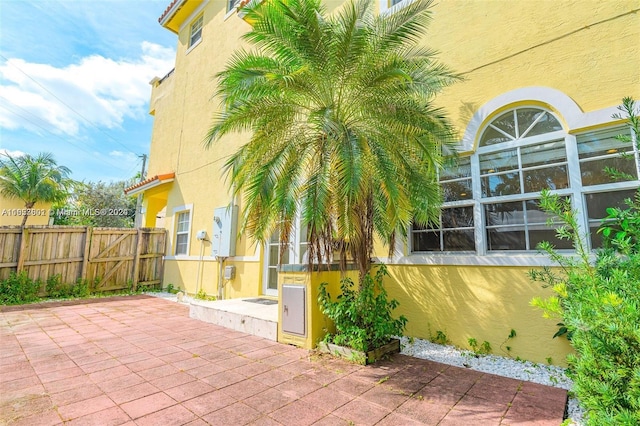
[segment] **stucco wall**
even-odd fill
[[[486,102],[501,94],[521,87],[534,86],[547,86],[561,91],[570,97],[585,111],[592,111],[620,104],[622,97],[630,95],[640,99],[640,62],[637,45],[640,40],[640,20],[638,3],[633,1],[604,2],[590,0],[564,1],[449,1],[436,4],[426,43],[440,52],[439,58],[454,71],[461,74],[464,80],[450,87],[437,98],[437,103],[447,110],[457,127],[463,132],[473,112]]]
[[[18,199],[8,199],[0,196],[0,226],[20,226],[23,219],[22,212],[25,208],[25,205],[23,201]],[[51,203],[37,203],[31,210],[37,214],[29,216],[25,225],[47,225],[49,222],[49,215],[51,207]]]
[[[557,331],[556,322],[543,319],[540,311],[530,307],[529,302],[533,297],[547,294],[538,283],[531,282],[527,277],[528,267],[428,266],[389,266],[389,277],[385,282],[390,295],[400,302],[398,313],[408,317],[407,335],[428,339],[441,330],[454,345],[469,348],[468,339],[473,338],[480,343],[486,340],[490,343],[494,353],[543,362],[549,357],[556,363],[562,363],[570,348],[565,338],[552,339],[553,334]],[[516,331],[517,336],[504,344],[512,329]],[[506,346],[511,346],[511,351],[506,351]]]
[[[525,87],[542,86],[557,90],[572,99],[584,113],[615,107],[625,95],[640,98],[640,57],[637,53],[640,36],[640,18],[637,1],[564,0],[560,1],[453,0],[436,3],[425,43],[440,52],[439,59],[464,78],[436,98],[436,104],[444,108],[462,136],[473,115],[486,103],[507,92]],[[248,139],[245,135],[228,136],[207,151],[202,143],[213,116],[220,106],[215,97],[215,74],[222,70],[234,50],[240,46],[239,37],[249,29],[249,25],[233,14],[225,20],[224,2],[209,1],[204,10],[196,10],[183,26],[178,37],[175,72],[153,90],[151,109],[155,116],[149,168],[149,175],[176,172],[176,178],[167,197],[166,224],[173,245],[174,208],[193,203],[190,250],[188,256],[167,259],[164,281],[195,292],[201,246],[194,234],[202,228],[211,233],[214,208],[234,202],[242,207],[242,200],[232,200],[221,170],[226,158]],[[570,349],[564,340],[550,338],[556,330],[554,321],[546,320],[528,304],[531,298],[545,292],[526,276],[527,266],[396,265],[392,263],[387,283],[390,295],[401,302],[399,310],[409,318],[408,335],[427,338],[440,330],[455,344],[466,347],[468,338],[490,342],[496,353],[512,328],[518,336],[508,343],[514,356],[544,362],[548,356],[559,364]],[[254,245],[243,236],[238,242],[236,259],[229,260],[238,267],[237,277],[226,285],[227,297],[254,296],[262,292],[262,266]],[[215,294],[217,286],[217,263],[210,257],[210,247],[205,247],[201,270],[201,284],[207,293]],[[204,14],[202,43],[188,49],[189,23],[200,13]],[[376,255],[386,257],[388,249],[376,246]],[[337,2],[326,2],[332,10]]]

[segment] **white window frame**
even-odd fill
[[[203,35],[204,21],[204,14],[202,13],[193,20],[189,26],[189,43],[187,53],[189,52],[198,45],[202,42]],[[194,42],[194,33],[198,33],[199,34],[198,38]],[[199,24],[199,27],[194,31],[194,27]]]
[[[400,9],[411,3],[414,0],[396,0],[396,4],[393,4],[393,0],[379,0],[379,8],[380,14],[384,15],[387,14],[391,14]]]
[[[227,0],[227,8],[226,12],[228,13],[236,11],[238,4],[243,0]]]
[[[626,130],[610,117],[617,112],[617,105],[584,114],[573,100],[561,92],[554,89],[539,87],[530,87],[515,90],[499,96],[481,107],[473,116],[459,146],[460,156],[470,156],[473,196],[473,200],[462,200],[444,203],[445,208],[473,204],[476,244],[476,252],[471,254],[460,252],[413,252],[411,237],[403,255],[395,259],[379,258],[378,261],[400,264],[480,265],[511,266],[533,266],[552,265],[547,256],[533,251],[487,251],[484,204],[491,203],[525,200],[539,198],[540,192],[524,193],[501,197],[481,198],[480,154],[492,151],[501,151],[511,146],[524,146],[563,138],[567,156],[566,165],[569,177],[569,188],[553,191],[558,194],[571,197],[574,209],[582,213],[579,218],[581,229],[586,230],[589,225],[585,197],[590,193],[618,191],[637,189],[640,185],[640,180],[611,183],[583,187],[578,154],[577,136],[592,132],[594,128]],[[490,122],[510,109],[509,106],[540,108],[552,113],[562,124],[563,130],[485,147],[478,147],[481,135]],[[637,164],[640,156],[637,147],[632,144]],[[586,246],[590,248],[590,242],[585,241]],[[523,169],[519,166],[518,173]]]
[[[178,258],[183,257],[188,257],[190,253],[190,249],[191,233],[193,221],[193,204],[189,204],[176,207],[173,210],[173,218],[172,222],[173,226],[172,231],[172,240],[173,246],[171,251],[174,257]],[[186,253],[177,253],[178,247],[178,221],[180,214],[189,213],[189,218],[188,227],[187,231],[181,231],[180,234],[187,234]]]

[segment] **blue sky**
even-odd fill
[[[58,164],[70,167],[74,180],[113,181],[132,177],[140,170],[141,162],[137,155],[148,153],[153,121],[147,110],[151,87],[148,82],[155,76],[162,77],[173,67],[177,37],[159,25],[157,20],[171,0],[0,0],[0,151],[14,155],[53,152]]]

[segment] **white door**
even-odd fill
[[[307,249],[308,245],[306,228],[302,230],[300,228],[300,219],[298,218],[290,239],[289,247],[281,254],[280,251],[280,242],[277,230],[265,246],[264,257],[263,294],[269,296],[278,296],[278,271],[280,265],[302,264],[306,264],[307,260]]]

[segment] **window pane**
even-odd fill
[[[500,116],[491,122],[491,125],[501,130],[512,137],[514,140],[516,137],[515,125],[514,116],[514,111],[510,111]]]
[[[631,143],[624,143],[615,138],[620,134],[624,134],[629,135],[629,131],[621,128],[621,129],[585,134],[577,136],[579,158],[583,159],[633,150]]]
[[[176,236],[176,249],[175,254],[187,254],[188,234],[180,234]]]
[[[277,289],[277,285],[278,273],[277,268],[269,268],[268,273],[269,277],[268,278],[267,288],[270,289]]]
[[[286,248],[282,254],[280,260],[282,264],[290,264],[290,253],[288,248]],[[280,250],[279,248],[278,246],[278,250]]]
[[[526,206],[527,216],[526,216],[528,224],[546,224],[547,220],[554,218],[554,214],[543,211],[539,205],[539,200],[527,200],[525,203]]]
[[[525,168],[543,165],[566,162],[566,153],[564,141],[559,141],[555,142],[547,143],[521,148],[521,155],[522,167]]]
[[[538,244],[544,241],[548,241],[558,249],[569,249],[573,248],[571,240],[561,240],[556,237],[556,227],[550,228],[545,225],[534,225],[529,227],[529,231],[530,249],[532,250],[537,248]]]
[[[187,232],[189,227],[189,212],[183,212],[178,215],[177,230],[177,232]]]
[[[202,32],[203,18],[203,16],[200,16],[197,20],[192,23],[190,30],[190,41],[189,46],[193,46],[196,42],[200,40]]]
[[[603,244],[601,233],[596,233],[602,223],[602,219],[607,216],[606,209],[610,207],[618,207],[624,209],[627,207],[623,200],[630,198],[631,199],[635,198],[636,190],[624,190],[620,191],[606,192],[601,193],[585,194],[586,207],[588,215],[589,225],[591,236],[591,248],[601,248]]]
[[[198,30],[196,33],[192,34],[190,42],[190,46],[193,46],[196,42],[200,40],[201,36],[201,30]]]
[[[548,133],[556,131],[562,130],[562,126],[552,115],[546,112],[541,111],[534,115],[536,119],[542,113],[542,118],[525,134],[520,133],[520,137],[528,137]],[[522,130],[522,131],[526,131],[526,128]]]
[[[418,224],[414,222],[412,225],[412,229],[415,231],[432,229],[435,227],[431,226],[425,226]]]
[[[608,167],[636,178],[637,174],[635,160],[632,158],[624,158],[617,156],[597,160],[587,161],[580,162],[582,184],[586,186],[609,183],[617,181],[611,178],[608,173],[605,172],[605,167]]]
[[[413,232],[413,251],[419,252],[422,251],[440,251],[440,231],[424,231],[422,232]]]
[[[591,248],[601,248],[603,245],[602,235],[597,231],[602,225],[602,219],[607,216],[607,208],[612,207],[618,207],[624,209],[628,207],[623,200],[635,197],[636,191],[631,189],[621,191],[601,192],[594,194],[586,194],[585,199],[589,221],[589,231],[591,234]]]
[[[546,188],[554,190],[568,188],[569,186],[569,181],[567,167],[568,166],[562,165],[560,166],[530,170],[525,170],[523,173],[525,192],[538,192]]]
[[[307,262],[308,258],[308,243],[302,243],[304,244],[300,244],[299,251],[299,263],[303,263]]]
[[[276,265],[278,264],[279,252],[279,245],[275,244],[276,245],[269,245],[269,264],[272,265]]]
[[[491,197],[495,196],[519,194],[521,192],[520,187],[520,178],[519,173],[515,172],[516,173],[508,173],[497,175],[486,176],[481,178],[482,194],[483,197]]]
[[[493,173],[497,172],[513,170],[518,168],[518,163],[517,152],[514,148],[514,150],[503,151],[492,154],[482,155],[480,157],[480,168],[481,174]]]
[[[443,239],[444,251],[475,251],[474,230],[452,230],[450,231],[443,231]]]
[[[487,232],[488,251],[501,250],[526,250],[525,232],[522,230],[512,230],[509,228],[500,228],[496,229],[488,229]]]
[[[465,156],[464,158],[460,158],[452,164],[444,166],[440,173],[440,180],[446,180],[467,177],[471,176],[470,158]]]
[[[633,199],[636,193],[636,190],[625,190],[586,194],[585,198],[589,221],[601,219],[607,216],[606,209],[612,207],[626,208],[625,199]]]
[[[480,141],[480,146],[487,146],[496,144],[510,141],[512,139],[490,127],[488,127],[484,132]]]
[[[486,226],[501,226],[519,224],[524,224],[524,218],[523,203],[519,201],[517,202],[497,203],[485,205],[485,214]]]
[[[442,228],[459,228],[472,227],[474,226],[473,213],[473,207],[469,206],[470,207],[449,208],[442,210]]]
[[[471,179],[442,183],[441,185],[445,202],[460,200],[465,200],[473,198],[472,187]]]
[[[546,113],[538,108],[521,108],[517,110],[518,128],[518,134],[521,138],[525,132],[534,122],[540,115]]]
[[[299,232],[300,232],[300,236],[299,241],[300,243],[304,243],[308,242],[308,238],[307,233],[308,235],[308,229],[306,225],[302,224],[301,224]]]

